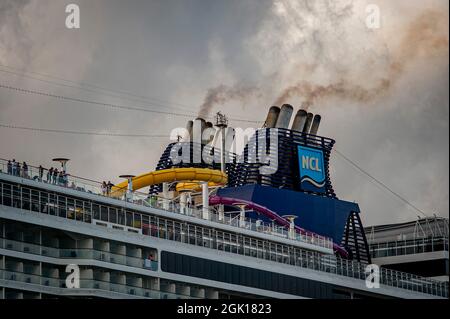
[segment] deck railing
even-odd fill
[[[447,237],[437,236],[439,237],[422,238],[418,238],[410,240],[403,240],[386,242],[374,243],[370,243],[370,250],[372,258],[378,258],[396,256],[415,254],[431,252],[444,251],[449,251],[449,242]]]
[[[215,209],[209,207],[208,214],[204,214],[203,209],[194,207],[181,207],[180,203],[175,199],[168,199],[135,191],[133,194],[133,204],[165,210],[173,213],[187,215],[200,219],[205,219],[214,222],[250,230],[309,244],[332,250],[333,244],[332,239],[316,234],[302,234],[296,233],[292,236],[286,228],[275,224],[271,224],[245,217],[243,221],[230,215],[222,217],[218,214]],[[20,169],[19,171],[8,167],[8,161],[4,159],[0,159],[0,173],[4,173],[48,184],[56,185],[61,187],[70,188],[78,191],[107,197],[111,197],[110,194],[102,189],[102,183],[88,179],[74,176],[69,174],[61,177],[47,177],[48,170],[44,168],[41,170],[37,167],[28,165],[27,170]],[[120,197],[112,197],[118,200],[129,201],[125,195]]]
[[[156,290],[148,289],[136,286],[114,283],[108,281],[104,281],[96,279],[80,279],[80,288],[67,288],[64,279],[46,276],[38,274],[34,274],[0,268],[0,280],[17,282],[38,286],[42,286],[60,289],[64,289],[66,293],[72,291],[75,295],[81,289],[92,289],[100,291],[118,293],[132,296],[133,297],[139,297],[155,299],[198,299],[195,297]]]

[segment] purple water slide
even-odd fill
[[[216,204],[230,205],[232,206],[239,203],[245,204],[249,208],[255,211],[260,213],[279,224],[288,228],[290,226],[290,222],[273,211],[265,207],[250,201],[245,200],[236,198],[227,197],[223,197],[215,195],[209,198],[210,205],[218,205]],[[295,226],[295,231],[299,233],[304,235],[325,237],[309,231],[296,225]],[[348,257],[348,252],[342,247],[334,243],[333,244],[333,250],[343,257]]]

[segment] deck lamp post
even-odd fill
[[[53,159],[52,160],[52,161],[59,162],[61,165],[63,171],[67,173],[66,167],[67,163],[70,159],[66,158],[55,158]]]
[[[240,211],[239,220],[239,227],[245,227],[246,225],[246,219],[245,221],[246,216],[245,215],[247,204],[243,203],[234,203],[233,206],[239,207]]]
[[[289,221],[289,227],[288,238],[293,239],[295,239],[295,225],[294,220],[299,216],[293,215],[283,215],[282,217]]]
[[[135,176],[136,175],[124,174],[126,175],[121,175],[118,177],[122,178],[127,179],[128,184],[127,185],[127,190],[125,194],[125,200],[129,202],[132,202],[133,200],[133,184],[132,180]]]

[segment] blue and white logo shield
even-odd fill
[[[306,188],[304,186],[308,184],[314,186],[312,190],[317,190],[323,188],[325,184],[324,158],[322,150],[317,149],[298,145],[298,157],[299,165],[300,181],[302,188]]]

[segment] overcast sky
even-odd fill
[[[424,212],[449,217],[449,115],[448,0],[301,1],[231,0],[128,1],[98,0],[0,0],[0,84],[100,102],[197,115],[206,102],[210,113],[221,110],[232,118],[264,120],[268,107],[276,102],[293,104],[296,111],[303,102],[311,103],[309,111],[323,115],[319,134],[336,139],[336,148]],[[26,161],[30,164],[50,166],[53,156],[70,157],[69,173],[99,180],[119,181],[118,175],[126,173],[137,174],[153,170],[169,139],[162,138],[113,137],[36,132],[0,127],[0,157]],[[133,134],[168,135],[172,128],[185,126],[186,117],[104,107],[14,91],[0,87],[0,124],[40,128]],[[360,203],[364,225],[414,220],[419,213],[377,185],[335,154],[332,159],[332,178],[338,198]],[[78,3],[81,13],[81,29],[66,29],[65,6],[70,3]],[[380,10],[381,24],[379,29],[368,29],[366,8],[369,3],[376,4]],[[231,121],[232,125],[246,128],[254,123]],[[102,92],[85,84],[91,84],[117,92]],[[81,84],[90,90],[70,87]]]

